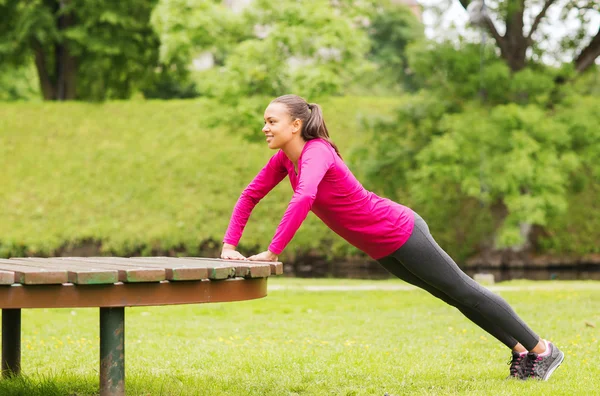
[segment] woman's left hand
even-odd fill
[[[256,261],[276,261],[278,260],[278,256],[271,252],[267,250],[267,251],[248,257],[247,260]]]

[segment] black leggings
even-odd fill
[[[455,307],[473,322],[496,338],[508,347],[512,349],[520,342],[529,352],[538,344],[539,338],[519,317],[503,298],[480,285],[462,271],[447,253],[434,240],[425,221],[415,212],[415,225],[413,233],[406,243],[390,255],[377,261],[394,275],[403,280],[428,292],[438,298]]]

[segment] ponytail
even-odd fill
[[[334,149],[339,157],[342,158],[337,147],[331,140],[324,119],[321,106],[315,103],[310,103],[312,104],[308,104],[308,109],[310,110],[310,114],[305,126],[303,128],[302,135],[305,140],[310,140],[316,138],[321,138],[327,141]]]

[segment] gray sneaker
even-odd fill
[[[517,379],[524,379],[525,366],[525,362],[528,354],[521,354],[517,352],[513,351],[511,361],[507,364],[510,364],[510,373],[508,379],[514,378]]]
[[[528,353],[525,363],[524,374],[524,379],[532,378],[547,381],[557,367],[558,368],[564,359],[564,353],[558,349],[555,345],[548,341],[547,346],[550,350],[549,355],[541,356],[532,352]]]

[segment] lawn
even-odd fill
[[[566,353],[565,362],[548,382],[507,380],[509,351],[450,307],[416,289],[406,290],[400,281],[284,279],[270,279],[269,295],[263,299],[245,302],[181,306],[127,308],[126,313],[126,378],[128,395],[385,395],[453,395],[589,394],[600,389],[600,333],[600,282],[504,282],[499,292],[539,334],[552,340]],[[98,309],[93,309],[23,310],[22,363],[25,376],[21,379],[0,381],[0,395],[90,395],[98,392]],[[370,286],[385,286],[375,290]]]

